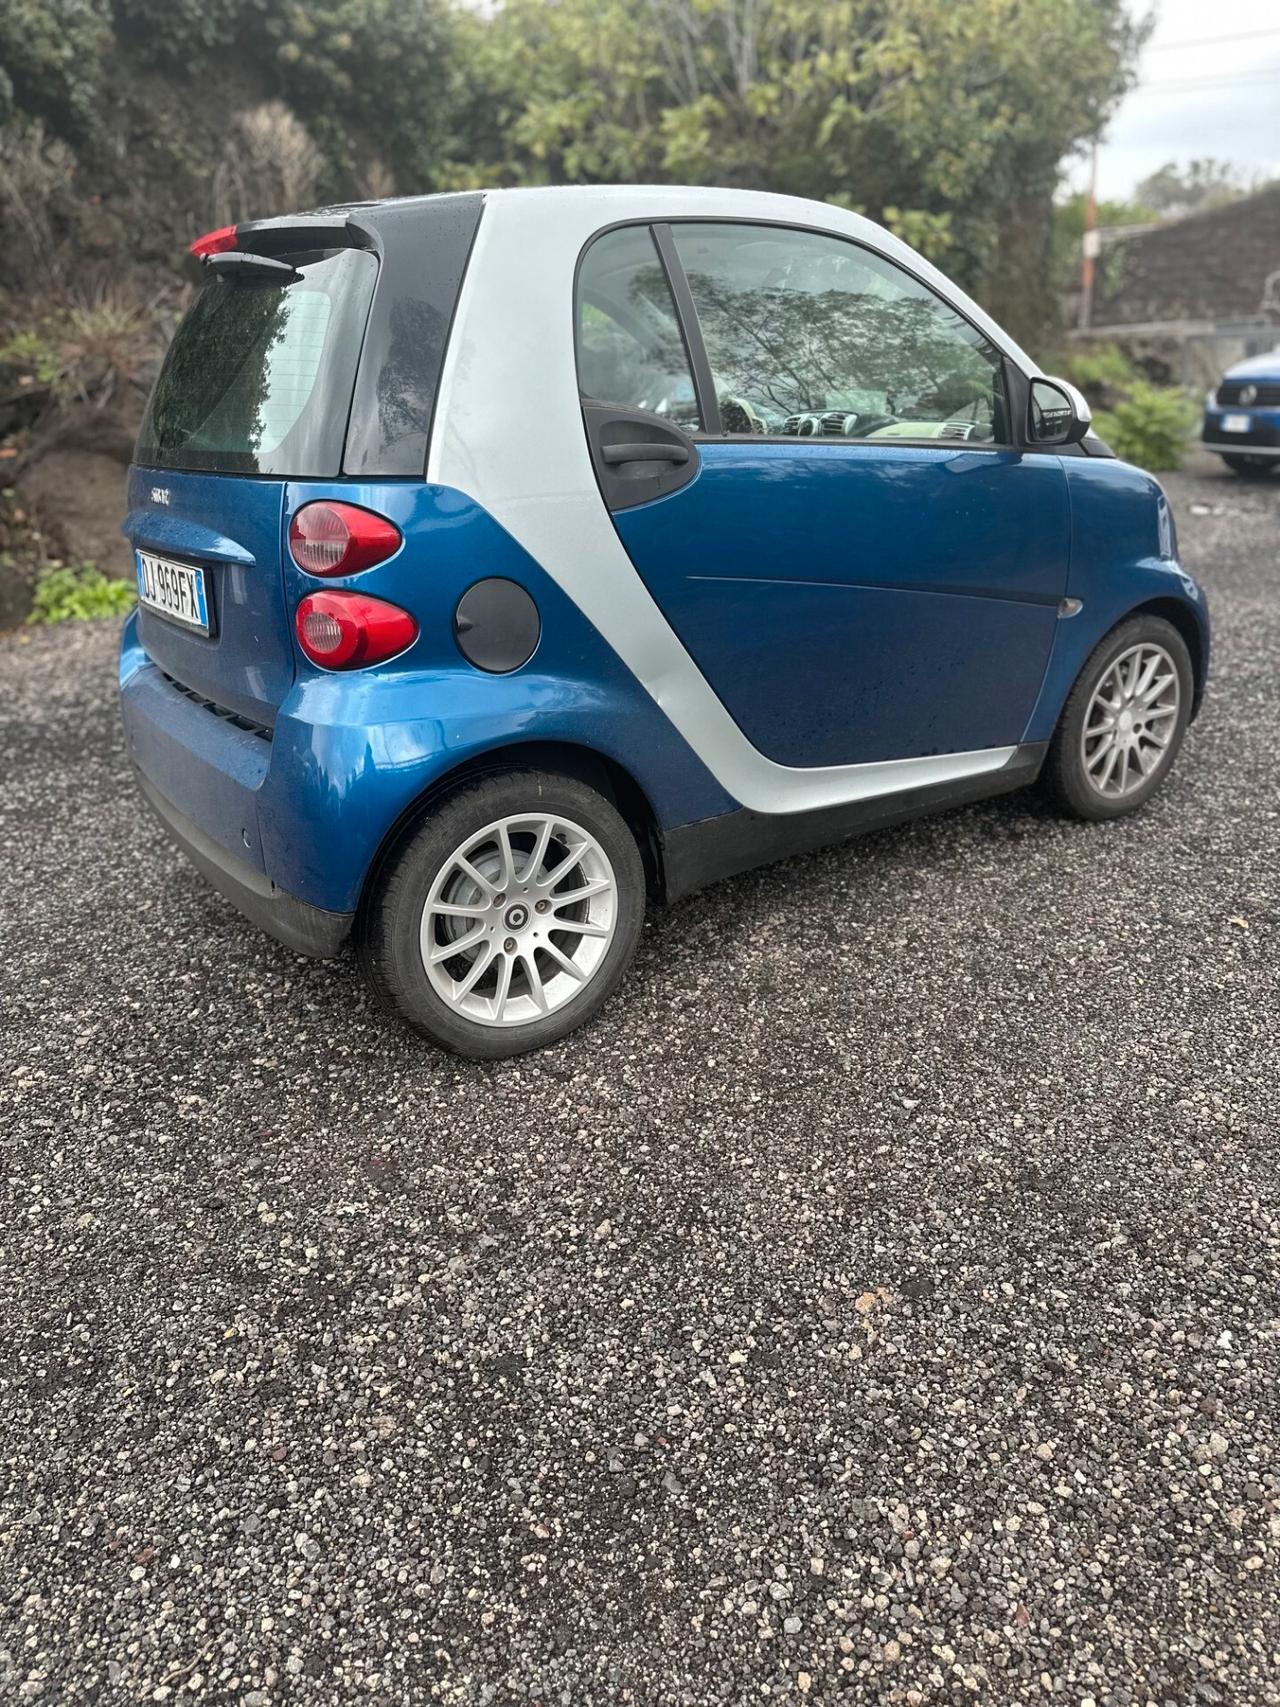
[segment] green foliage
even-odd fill
[[[51,304],[35,325],[22,327],[0,345],[0,363],[18,370],[19,382],[30,381],[49,388],[56,403],[105,403],[124,385],[145,389],[160,352],[156,330],[149,320],[143,303],[129,300],[120,292],[103,291],[92,299]]]
[[[285,99],[323,148],[335,189],[363,157],[375,152],[410,188],[433,188],[448,153],[451,23],[448,0],[0,0],[0,124],[16,114],[43,121],[51,135],[92,147],[99,169],[110,156],[136,155],[137,136],[151,129],[148,95],[135,74],[158,69],[177,92],[226,87],[228,66],[251,79],[256,100]],[[177,160],[185,151],[181,125],[168,142]],[[223,135],[235,112],[222,104],[219,114]],[[211,169],[205,143],[204,176]]]
[[[176,66],[199,64],[214,48],[227,48],[245,35],[252,36],[259,31],[263,9],[259,0],[111,0],[116,36],[127,52],[145,63],[167,63]]]
[[[1177,387],[1157,387],[1142,379],[1132,382],[1128,396],[1109,410],[1096,415],[1094,421],[1096,431],[1120,457],[1152,472],[1177,468],[1196,424],[1197,409],[1186,393]]]
[[[1155,386],[1115,343],[1073,346],[1047,363],[1049,370],[1064,375],[1082,390],[1094,409],[1094,429],[1120,457],[1152,472],[1177,468],[1198,420],[1197,406],[1181,388]]]
[[[0,285],[28,289],[57,261],[70,283],[81,255],[155,268],[205,223],[281,208],[260,204],[491,183],[682,181],[777,189],[866,211],[940,262],[1016,333],[1028,337],[1055,312],[1049,281],[1050,204],[1061,158],[1099,131],[1128,82],[1145,27],[1132,23],[1128,0],[554,0],[459,5],[458,0],[0,0]],[[38,209],[52,204],[31,161],[18,182],[10,113],[50,144],[71,143],[76,159],[37,243]],[[283,126],[246,132],[246,116],[285,108],[296,123],[288,171],[269,143]]]
[[[1065,249],[1072,249],[1078,259],[1086,222],[1087,196],[1083,193],[1076,193],[1056,203],[1054,211],[1055,242]],[[1136,197],[1133,201],[1099,200],[1096,207],[1096,225],[1101,228],[1154,223],[1160,217],[1155,209]]]
[[[1139,371],[1114,342],[1090,346],[1077,346],[1052,369],[1078,385],[1093,404],[1104,403],[1116,394],[1125,394],[1142,379]]]
[[[1256,175],[1250,175],[1231,163],[1211,158],[1196,158],[1181,166],[1172,160],[1142,181],[1135,192],[1138,200],[1149,206],[1159,218],[1177,219],[1223,207],[1263,187],[1263,181]]]
[[[72,566],[53,563],[40,575],[35,586],[33,607],[26,621],[37,626],[69,620],[91,620],[124,614],[131,610],[136,600],[136,591],[130,582],[107,578],[93,563],[85,562]]]
[[[108,0],[5,0],[0,9],[0,98],[6,88],[9,107],[46,123],[52,133],[78,140],[88,136],[93,129],[101,84],[102,59],[112,41]],[[0,119],[10,116],[0,99]]]
[[[20,373],[43,385],[53,385],[58,375],[61,365],[59,353],[54,344],[43,334],[32,330],[25,330],[14,334],[0,346],[0,364],[17,368]]]
[[[266,12],[266,35],[271,44],[282,93],[326,151],[335,169],[350,170],[354,163],[354,140],[360,134],[376,138],[378,151],[406,187],[421,190],[436,187],[447,138],[450,23],[442,0],[282,0]]]
[[[994,304],[1027,315],[1018,242],[1025,241],[1043,284],[1048,209],[1062,156],[1098,130],[1128,81],[1141,33],[1118,0],[868,0],[510,0],[490,21],[472,26],[457,38],[468,59],[471,100],[462,117],[462,149],[481,178],[495,182],[686,181],[771,189],[839,202],[887,221]]]
[[[1046,368],[1071,380],[1082,390],[1094,409],[1094,429],[1121,458],[1153,472],[1177,468],[1198,420],[1198,407],[1182,388],[1156,386],[1115,343],[1075,345],[1046,361]]]
[[[1078,285],[1081,276],[1082,246],[1086,223],[1086,195],[1078,192],[1056,203],[1053,212],[1053,266],[1055,281],[1059,289],[1070,289]],[[1096,223],[1099,229],[1153,223],[1159,218],[1152,208],[1137,200],[1131,202],[1103,200],[1096,205]]]

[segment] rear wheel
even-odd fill
[[[362,963],[375,991],[423,1035],[457,1053],[488,1060],[514,1055],[554,1042],[593,1016],[617,987],[634,953],[643,919],[646,880],[635,838],[613,805],[577,778],[532,771],[512,771],[465,786],[433,810],[386,871],[369,906],[361,943]]]
[[[1163,783],[1180,748],[1190,714],[1195,681],[1187,646],[1176,629],[1162,618],[1143,614],[1119,624],[1101,642],[1085,664],[1066,702],[1051,744],[1042,777],[1049,791],[1073,816],[1096,821],[1117,818],[1145,804]]]
[[[1222,459],[1228,468],[1238,475],[1245,478],[1262,478],[1272,473],[1278,459],[1246,454],[1223,454]]]

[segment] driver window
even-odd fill
[[[726,436],[760,434],[874,439],[941,439],[997,444],[1008,440],[1000,357],[982,335],[932,291],[872,252],[837,237],[768,226],[678,223],[671,231],[691,289],[712,370]]]
[[[579,273],[576,310],[576,341],[579,385],[583,400],[650,411],[689,431],[698,431],[701,425],[690,368],[671,293],[654,241],[647,227],[623,227],[597,238],[584,256]]]

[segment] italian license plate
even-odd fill
[[[204,570],[200,567],[169,560],[138,549],[135,553],[139,603],[169,620],[205,635],[210,634],[210,627]]]
[[[1248,432],[1251,427],[1251,418],[1246,414],[1225,414],[1222,419],[1222,431],[1236,433]]]

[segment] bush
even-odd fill
[[[0,334],[0,365],[14,370],[18,386],[43,389],[58,408],[81,404],[101,413],[118,401],[135,411],[149,388],[164,348],[165,338],[157,310],[158,298],[147,299],[138,288],[107,284],[64,292],[50,288],[44,293],[35,318],[5,338]]]
[[[325,168],[323,156],[296,115],[282,101],[272,100],[242,111],[231,125],[213,181],[214,194],[213,219],[219,225],[295,211],[312,205]]]
[[[1094,429],[1121,458],[1152,472],[1177,468],[1196,424],[1197,408],[1186,393],[1175,387],[1158,387],[1142,380],[1136,380],[1130,385],[1128,397],[1116,403],[1113,409],[1095,414]]]
[[[1061,366],[1052,370],[1061,373],[1077,385],[1095,407],[1105,407],[1116,397],[1128,393],[1136,383],[1140,383],[1142,376],[1129,358],[1113,342],[1086,348],[1073,349]]]
[[[1176,469],[1197,423],[1198,407],[1182,389],[1157,385],[1116,343],[1076,345],[1047,363],[1047,371],[1060,373],[1080,388],[1094,410],[1093,427],[1118,456],[1152,472]]]
[[[107,578],[94,564],[86,562],[73,566],[52,563],[40,576],[36,583],[33,607],[27,621],[31,624],[51,624],[68,620],[89,620],[121,615],[132,609],[136,599],[135,588],[131,583]]]

